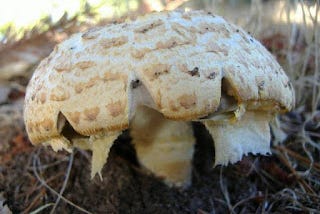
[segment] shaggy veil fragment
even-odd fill
[[[102,181],[102,178],[101,171],[107,160],[110,149],[113,144],[113,143],[120,134],[122,132],[114,132],[116,133],[111,133],[103,135],[91,136],[89,140],[91,144],[92,150],[92,161],[91,178],[92,178],[98,173]]]
[[[268,113],[264,112],[247,112],[242,116],[240,120],[231,123],[211,121],[205,121],[204,123],[206,127],[210,133],[214,141],[215,151],[215,165],[226,165],[229,163],[234,163],[242,159],[242,155],[248,155],[249,153],[256,154],[266,154],[270,153],[270,135],[269,122],[271,117]]]

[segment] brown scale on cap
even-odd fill
[[[158,41],[156,44],[156,49],[168,49],[173,48],[177,46],[182,45],[189,44],[189,41],[184,41],[184,40],[177,37],[172,37],[167,40],[165,41]]]
[[[143,73],[150,81],[153,81],[160,77],[161,75],[168,74],[171,68],[171,66],[170,65],[157,63],[158,64],[151,64],[150,66],[146,67]]]
[[[216,42],[211,42],[211,44],[210,42],[206,48],[208,52],[212,52],[218,54],[223,54],[224,56],[228,56],[228,52],[227,47],[220,44],[214,43]]]
[[[92,61],[81,61],[77,63],[73,66],[76,67],[77,67],[83,70],[94,66],[96,65],[96,63]]]
[[[294,105],[294,92],[287,76],[271,54],[257,41],[240,28],[227,22],[221,17],[199,11],[185,12],[177,11],[150,14],[124,23],[118,23],[96,28],[74,35],[57,46],[48,58],[43,60],[35,71],[27,89],[25,101],[24,118],[29,137],[33,144],[51,145],[55,150],[64,149],[72,152],[72,147],[77,146],[78,138],[82,139],[87,148],[93,150],[92,175],[99,173],[106,160],[110,147],[123,130],[129,128],[141,164],[153,172],[169,181],[181,184],[190,181],[191,163],[194,139],[190,121],[200,121],[205,125],[214,139],[216,155],[214,163],[223,165],[236,162],[249,153],[269,154],[270,133],[268,124],[276,114],[291,110]],[[66,123],[73,127],[73,132],[67,132]]]
[[[172,23],[172,30],[174,30],[177,34],[181,36],[185,39],[190,42],[192,42],[196,40],[196,34],[194,33],[190,33],[188,28],[184,27],[185,26],[178,24],[180,23]]]
[[[118,102],[110,103],[107,105],[106,106],[107,110],[108,110],[112,117],[116,117],[122,114],[124,114],[125,110],[125,105],[120,101],[116,101]]]
[[[85,109],[84,112],[85,120],[90,121],[95,121],[100,111],[101,110],[97,107],[93,107],[95,108]]]
[[[123,45],[128,42],[128,38],[126,36],[123,36],[114,38],[106,39],[101,39],[98,43],[99,46],[100,44],[103,49],[107,49],[113,47],[115,47]]]
[[[150,23],[144,24],[146,25],[139,26],[139,27],[134,29],[134,32],[137,33],[142,33],[142,34],[146,33],[151,30],[160,26],[164,24],[164,22],[160,19],[158,20],[156,20]]]
[[[45,92],[41,92],[43,93],[40,93],[39,97],[40,95],[40,102],[43,104],[46,102],[47,96]]]
[[[196,98],[195,94],[189,95],[191,94],[185,94],[181,96],[178,99],[180,104],[183,108],[187,109],[191,108],[196,105],[197,98]]]
[[[69,58],[71,55],[71,54],[68,50],[66,54],[66,52],[62,52],[61,54],[62,55],[57,58],[56,59],[55,66],[54,64],[54,69],[58,72],[67,72],[71,70],[72,66],[71,59]]]
[[[84,33],[83,34],[81,37],[83,37],[81,38],[87,40],[96,39],[100,34],[100,32],[99,31],[103,28],[101,27],[94,27],[96,28],[92,28],[87,31]]]
[[[99,77],[93,77],[88,80],[90,81],[85,82],[81,82],[75,85],[74,88],[74,89],[76,93],[81,93],[83,90],[93,87],[97,82],[98,81],[102,79]]]
[[[64,101],[70,98],[70,93],[60,86],[58,86],[56,87],[52,89],[51,88],[50,100],[53,101]]]
[[[80,119],[80,115],[81,113],[77,111],[73,112],[68,112],[65,114],[69,116],[67,117],[71,120],[69,121],[76,124],[79,124]]]

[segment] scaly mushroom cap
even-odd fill
[[[55,148],[71,148],[70,138],[63,137],[62,130],[67,121],[81,136],[92,136],[127,129],[139,105],[146,105],[163,114],[166,119],[189,121],[205,117],[209,121],[216,112],[223,112],[235,105],[237,109],[232,109],[238,121],[244,111],[263,111],[272,114],[290,110],[294,103],[294,92],[287,76],[271,54],[257,41],[240,28],[227,22],[221,17],[198,11],[191,12],[173,11],[150,14],[132,21],[95,28],[83,33],[79,33],[58,45],[50,55],[41,62],[30,81],[26,94],[24,115],[26,127],[30,139],[34,144],[49,143]],[[227,104],[231,96],[235,101]],[[140,93],[134,92],[142,88]],[[208,122],[203,122],[209,127]]]

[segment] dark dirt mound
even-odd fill
[[[84,151],[75,150],[71,169],[63,197],[55,209],[56,213],[85,213],[78,208],[63,199],[65,198],[85,210],[92,213],[221,213],[232,212],[241,213],[284,212],[289,213],[315,211],[320,209],[320,197],[313,193],[319,193],[319,186],[312,186],[312,180],[306,180],[302,177],[298,177],[286,166],[284,161],[275,156],[265,157],[258,157],[249,156],[234,166],[212,168],[214,151],[211,138],[201,124],[194,124],[197,141],[194,162],[192,185],[184,189],[166,186],[160,179],[148,174],[138,166],[133,148],[130,143],[130,138],[125,134],[120,137],[112,148],[107,164],[103,170],[103,182],[96,176],[94,180],[90,180],[90,154]],[[40,213],[48,213],[54,205],[57,195],[44,186],[42,182],[59,192],[65,181],[68,166],[70,162],[70,155],[64,152],[54,153],[49,149],[32,147],[25,142],[26,146],[14,156],[3,164],[0,169],[0,192],[4,192],[5,204],[15,213],[27,213],[38,208],[44,208]],[[11,152],[18,144],[11,142]],[[276,147],[276,153],[281,152],[283,147]],[[318,174],[314,174],[314,179],[319,179]],[[310,192],[302,193],[309,188]],[[27,141],[24,137],[19,141]]]

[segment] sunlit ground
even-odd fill
[[[86,4],[96,9],[95,11],[103,17],[110,17],[114,15],[118,12],[123,12],[126,10],[133,10],[137,9],[139,1],[135,0],[120,1],[112,0],[86,0],[88,1],[80,0],[9,0],[0,0],[0,15],[0,26],[9,24],[13,24],[17,27],[23,27],[33,25],[37,23],[41,19],[48,16],[52,19],[53,22],[57,21],[67,12],[70,18],[78,12],[85,7]]]
[[[118,15],[122,15],[129,11],[134,11],[138,9],[139,5],[144,4],[148,4],[151,10],[159,11],[166,9],[173,9],[174,7],[165,8],[163,2],[170,3],[174,5],[176,4],[187,10],[204,8],[233,19],[236,22],[248,22],[252,21],[252,16],[258,16],[259,19],[266,17],[277,23],[287,23],[288,21],[300,24],[313,25],[312,17],[315,17],[317,9],[315,4],[309,5],[311,1],[304,1],[294,0],[291,5],[285,0],[268,1],[262,5],[260,0],[254,0],[250,1],[244,0],[198,0],[194,1],[180,0],[171,1],[147,0],[85,0],[8,0],[0,0],[0,33],[3,34],[5,29],[10,25],[18,29],[22,28],[26,28],[37,25],[44,18],[49,17],[53,23],[57,21],[67,12],[68,16],[71,17],[86,7],[86,5],[90,5],[94,12],[98,15],[99,19]]]
[[[128,11],[137,9],[139,1],[135,0],[120,1],[114,0],[86,0],[88,1],[80,0],[6,0],[0,0],[0,39],[4,37],[4,35],[8,29],[17,31],[21,31],[33,28],[33,27],[41,24],[46,19],[50,19],[49,22],[54,23],[61,19],[66,14],[69,19],[77,14],[84,12],[89,6],[91,11],[95,13],[97,19],[109,18],[115,16],[119,16],[124,14]]]
[[[38,20],[44,17],[49,13],[53,21],[58,20],[64,13],[66,11],[72,15],[73,14],[80,10],[81,5],[81,1],[75,0],[70,0],[66,1],[60,0],[9,0],[11,1],[5,0],[1,0],[0,15],[1,13],[0,20],[0,25],[4,25],[10,23],[14,24],[17,27],[23,27],[29,25],[35,24]]]

